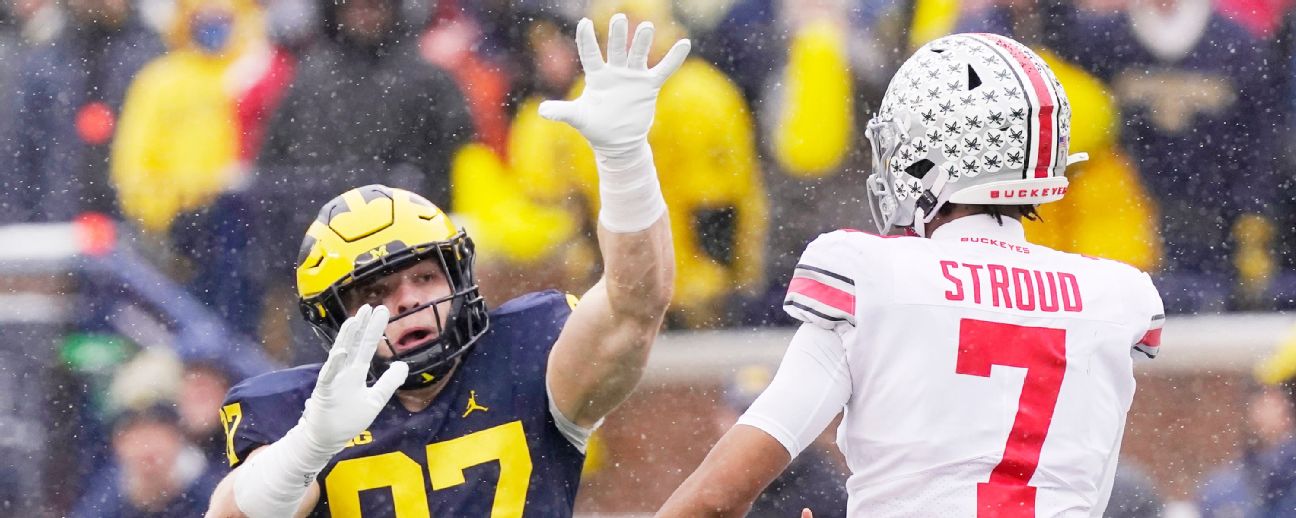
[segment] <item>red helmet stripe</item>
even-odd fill
[[[1037,117],[1037,145],[1033,173],[1034,178],[1049,178],[1056,158],[1054,146],[1057,123],[1057,99],[1051,82],[1022,49],[1018,44],[999,35],[984,33],[980,35],[1007,52],[1020,68],[1027,78],[1039,105]]]

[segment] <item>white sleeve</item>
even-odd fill
[[[798,329],[771,383],[736,423],[759,428],[781,443],[793,459],[812,442],[844,407],[851,395],[852,387],[842,337],[836,332],[807,322]]]

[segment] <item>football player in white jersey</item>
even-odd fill
[[[853,517],[1057,517],[1100,516],[1105,508],[1134,388],[1133,359],[1157,355],[1164,316],[1160,297],[1147,274],[1121,263],[1055,251],[1026,241],[1020,218],[1036,218],[1035,206],[1060,199],[1067,191],[1066,165],[1084,157],[1068,155],[1069,107],[1062,87],[1038,55],[1011,39],[991,34],[962,34],[937,39],[923,47],[899,69],[867,131],[875,156],[868,182],[873,217],[882,236],[847,229],[821,235],[808,246],[795,270],[784,307],[801,322],[773,382],[661,509],[661,516],[740,516],[768,483],[843,410],[837,437],[850,469],[848,512]]]

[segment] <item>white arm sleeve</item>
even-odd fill
[[[794,458],[815,439],[843,408],[851,395],[852,387],[842,337],[837,332],[807,323],[799,328],[792,341],[772,382],[738,421],[738,423],[758,428],[780,442]]]

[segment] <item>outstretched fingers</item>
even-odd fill
[[[611,19],[609,27],[609,34],[607,46],[607,65],[614,67],[622,67],[626,66],[627,60],[627,38],[628,22],[625,14],[617,13]]]
[[[691,48],[691,42],[687,39],[683,39],[676,42],[658,64],[651,69],[651,71],[659,85],[663,83],[680,67],[687,57]]]
[[[384,404],[391,398],[394,393],[404,382],[408,375],[409,369],[407,363],[400,361],[391,363],[386,370],[369,390],[369,394],[376,399],[376,403],[380,404]]]
[[[545,100],[541,103],[538,110],[541,117],[553,121],[563,122],[579,129],[580,127],[578,117],[579,110],[575,103],[571,101]]]
[[[582,18],[577,27],[576,41],[578,53],[582,66],[586,73],[592,72],[602,69],[605,65],[598,45],[593,26],[593,22],[587,18]]]
[[[650,22],[645,21],[640,23],[636,29],[629,53],[627,65],[630,69],[637,70],[646,70],[648,57],[650,52],[655,32],[654,25]]]
[[[384,332],[389,321],[389,311],[384,305],[379,305],[372,310],[360,334],[355,357],[355,361],[368,365],[371,361],[383,336]]]
[[[329,351],[327,359],[321,369],[317,383],[317,387],[325,386],[330,383],[344,367],[348,364],[347,360],[350,356],[349,346],[357,328],[361,324],[359,315],[366,310],[363,306],[356,317],[347,318],[341,326]]]

